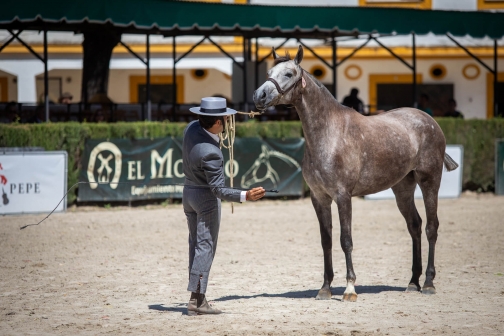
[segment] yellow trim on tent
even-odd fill
[[[146,75],[132,75],[129,77],[130,93],[130,103],[138,103],[138,86],[142,84],[146,84]],[[184,75],[176,75],[177,95],[177,104],[184,104]],[[151,77],[151,85],[160,84],[173,84],[173,76],[169,75],[156,75]]]

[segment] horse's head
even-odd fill
[[[303,76],[303,70],[300,65],[303,58],[303,49],[301,44],[295,57],[292,61],[288,55],[284,57],[279,57],[273,47],[274,67],[268,71],[268,80],[257,89],[254,93],[253,99],[256,106],[259,110],[265,110],[266,108],[280,104],[292,104],[297,96],[297,91],[306,85]]]

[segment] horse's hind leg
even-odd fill
[[[316,297],[319,300],[329,300],[332,296],[330,286],[334,276],[332,261],[332,222],[331,209],[332,199],[326,195],[315,195],[312,190],[311,197],[312,203],[316,213],[319,222],[321,238],[321,242],[324,256],[324,282]]]
[[[435,247],[438,234],[437,234],[439,223],[437,215],[438,201],[438,194],[441,177],[441,169],[439,174],[430,174],[430,175],[418,173],[417,179],[422,191],[425,205],[427,219],[425,231],[429,244],[428,262],[426,272],[426,277],[424,285],[422,289],[422,294],[435,294],[436,290],[433,283],[436,273],[434,264],[435,254]]]
[[[419,215],[414,202],[414,193],[417,184],[415,180],[414,173],[410,172],[407,176],[392,188],[396,198],[396,202],[399,209],[406,221],[408,229],[412,239],[413,252],[412,271],[412,276],[406,291],[420,291],[419,279],[422,273],[421,244],[421,227],[422,221]]]

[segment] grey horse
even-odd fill
[[[300,67],[303,56],[303,49],[301,45],[293,61],[288,55],[280,58],[273,49],[274,65],[268,72],[268,80],[254,92],[254,101],[259,111],[280,104],[289,104],[295,107],[302,123],[306,145],[302,169],[303,175],[311,191],[311,199],[319,222],[324,259],[324,281],[316,299],[330,299],[332,295],[330,286],[334,276],[332,261],[332,225],[331,204],[333,199],[337,204],[340,223],[340,243],[345,255],[347,271],[347,286],[343,296],[343,301],[356,301],[357,297],[354,286],[356,278],[353,268],[351,255],[353,247],[351,232],[352,212],[351,196],[362,196],[378,192],[391,187],[395,195],[398,208],[405,219],[412,239],[413,251],[412,276],[406,291],[421,291],[426,294],[436,293],[433,281],[436,274],[434,263],[435,248],[439,223],[437,215],[438,196],[443,166],[450,172],[458,167],[455,161],[445,153],[446,141],[443,132],[434,119],[422,111],[412,108],[400,108],[378,115],[366,117],[352,109],[341,105],[320,82]],[[421,248],[421,220],[414,203],[414,191],[418,183],[423,193],[427,219],[426,233],[429,244],[429,251],[425,283],[421,289],[419,282],[422,271]]]

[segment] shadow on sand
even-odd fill
[[[274,294],[265,293],[253,295],[235,295],[225,296],[210,300],[215,302],[258,298],[262,297],[267,298],[281,298],[304,299],[314,299],[319,291],[317,290],[304,290],[302,291],[296,291]],[[377,294],[383,292],[389,292],[393,291],[398,292],[402,292],[406,290],[406,287],[383,286],[357,286],[356,290],[358,294]],[[162,304],[149,305],[148,308],[153,310],[170,312],[181,313],[185,315],[187,314],[187,303],[177,303],[172,306],[165,306]],[[331,289],[333,296],[338,296],[331,299],[340,301],[346,287],[335,287]]]
[[[214,299],[211,301],[226,301],[244,299],[249,299],[263,297],[279,298],[283,298],[304,299],[304,298],[313,299],[317,296],[318,290],[306,290],[302,291],[293,291],[284,293],[272,294],[265,293],[247,296],[232,295]],[[359,294],[377,294],[382,292],[399,291],[401,292],[406,290],[406,287],[383,286],[356,286],[356,292]],[[345,287],[332,287],[331,290],[333,296],[342,296],[345,290]],[[332,299],[341,300],[338,298],[334,298]]]
[[[168,307],[167,307],[162,304],[147,305],[149,306],[147,307],[152,310],[157,310],[157,311],[181,313],[184,315],[187,315],[187,304],[185,303],[177,303],[172,306]]]

